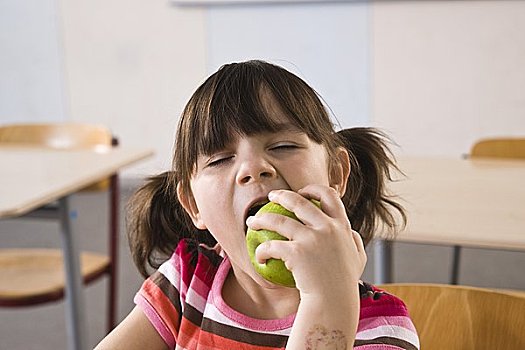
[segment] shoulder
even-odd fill
[[[209,292],[222,258],[212,250],[206,248],[200,245],[196,241],[189,239],[183,239],[179,243],[170,258],[160,265],[157,271],[147,278],[140,289],[139,294],[150,302],[165,297],[170,299],[172,303],[176,305],[180,314],[180,304],[177,300],[184,302],[189,289],[198,287],[201,292]]]
[[[179,291],[185,286],[190,286],[193,279],[197,278],[204,282],[209,282],[214,276],[222,259],[213,249],[206,247],[191,239],[182,239],[179,243],[170,258],[161,265],[156,273],[149,278],[167,278],[172,284],[176,284]]]
[[[410,317],[405,303],[397,297],[367,283],[363,283],[360,287],[361,297],[361,305],[359,326],[356,336],[356,345],[390,345],[382,349],[419,349],[419,341],[415,327]],[[374,347],[367,347],[371,349]]]
[[[196,241],[185,239],[180,241],[171,257],[162,264],[157,271],[146,279],[134,299],[135,303],[140,307],[147,318],[168,346],[173,346],[178,336],[183,314],[197,315],[200,319],[209,293],[222,258],[214,251],[199,245]]]
[[[378,316],[408,316],[408,311],[405,304],[401,299],[394,295],[390,294],[383,290],[365,282],[360,284],[361,306],[361,318],[364,318]]]

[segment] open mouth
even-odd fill
[[[254,216],[264,205],[268,203],[269,202],[265,202],[263,203],[257,203],[248,210],[247,217],[252,216]]]
[[[254,204],[248,211],[245,218],[245,223],[246,221],[246,219],[251,216],[255,216],[255,215],[264,205],[268,203],[267,199],[266,201],[259,202],[255,203]],[[245,229],[246,232],[248,228],[246,225]]]

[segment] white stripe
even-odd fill
[[[267,331],[254,328],[249,328],[230,319],[224,315],[212,304],[208,303],[205,310],[204,317],[213,321],[226,325],[246,330],[264,334],[268,334],[289,336],[290,332],[290,329],[277,330]]]
[[[356,334],[356,340],[370,340],[379,337],[383,336],[387,336],[404,340],[414,345],[419,349],[419,340],[416,334],[410,330],[406,328],[398,326],[392,325],[384,325],[375,328],[362,331]]]
[[[199,294],[193,289],[189,289],[189,290],[186,296],[186,303],[190,305],[202,313],[205,309],[206,304],[206,300]]]
[[[169,260],[161,265],[157,271],[162,274],[170,283],[173,287],[179,291],[181,302],[181,312],[184,312],[184,302],[182,302],[182,295],[186,295],[188,288],[181,278],[179,270],[173,265],[173,261]]]
[[[164,277],[168,279],[171,284],[177,289],[181,286],[179,284],[184,282],[182,282],[179,270],[169,261],[169,262],[165,263],[160,266],[158,270]]]

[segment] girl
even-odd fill
[[[97,349],[349,349],[418,349],[418,335],[401,300],[359,280],[366,262],[365,246],[381,225],[393,230],[397,227],[395,217],[405,219],[403,209],[386,194],[385,181],[390,180],[390,169],[395,168],[381,132],[366,128],[347,129],[336,133],[328,114],[316,92],[302,80],[283,68],[261,61],[227,64],[206,80],[191,97],[180,120],[176,138],[173,170],[152,178],[132,199],[129,237],[134,260],[142,274],[147,277],[151,266],[159,269],[145,280],[135,298],[136,306],[127,318],[98,345]],[[267,281],[256,273],[249,259],[245,239],[247,227],[255,230],[266,229],[278,232],[290,240],[264,242],[255,251],[259,264],[270,258],[282,259],[295,278],[296,288],[283,287]],[[295,213],[300,222],[277,214],[252,215],[260,206],[269,201],[276,202]],[[319,200],[320,208],[311,203],[310,199]]]

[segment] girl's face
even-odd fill
[[[314,142],[303,132],[289,123],[288,119],[278,106],[270,104],[267,107],[272,118],[279,122],[282,127],[276,132],[264,132],[249,136],[240,135],[222,149],[213,154],[199,156],[195,171],[190,181],[191,195],[185,195],[178,191],[181,202],[198,228],[209,230],[229,258],[236,273],[243,271],[261,284],[268,283],[255,273],[249,259],[245,241],[246,225],[249,210],[255,205],[268,201],[268,192],[277,189],[284,189],[296,191],[310,184],[319,184],[328,186],[341,185],[330,183],[328,154],[324,146]]]

